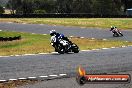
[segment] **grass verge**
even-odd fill
[[[111,28],[109,27],[113,25],[116,26],[121,29],[132,29],[132,18],[0,18],[0,22],[11,22],[20,23],[24,23],[39,24],[43,24],[56,25],[71,26],[85,27],[89,27],[104,28]]]
[[[82,38],[84,39],[78,38],[72,38],[74,39],[70,39],[77,44],[78,46],[79,44],[80,49],[83,50],[87,50],[98,49],[107,48],[116,47],[120,47],[130,45],[132,45],[132,42],[117,40],[108,40],[96,39]]]
[[[19,32],[13,32],[5,31],[1,31],[0,34],[3,37],[4,36],[8,37],[6,36],[12,36],[21,35],[22,37],[22,39],[21,40],[7,41],[0,41],[0,55],[2,56],[13,55],[30,54],[47,53],[53,52],[54,50],[54,49],[50,44],[50,35],[35,34]],[[117,47],[129,45],[132,45],[132,42],[121,41],[109,40],[93,39],[88,38],[84,38],[72,37],[74,38],[70,38],[70,40],[77,44],[79,46],[81,50],[85,50],[98,49],[102,48]]]
[[[32,53],[36,54],[38,53],[45,52],[43,53],[47,52],[49,53],[53,51],[53,49],[50,45],[50,37],[49,35],[35,34],[28,33],[18,32],[17,32],[1,31],[0,34],[0,36],[12,36],[21,35],[22,37],[22,39],[20,40],[8,41],[4,42],[6,41],[0,41],[0,55],[4,56],[7,55],[16,55],[16,54],[18,55]]]
[[[0,83],[0,88],[16,88],[16,87],[25,85],[38,83],[39,81],[32,80],[34,81],[26,80],[20,80],[16,81],[11,81],[4,83]]]

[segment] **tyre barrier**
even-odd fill
[[[0,41],[7,41],[20,40],[21,38],[21,36],[15,36],[13,37],[0,37]]]

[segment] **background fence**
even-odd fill
[[[86,14],[82,14],[78,13],[74,14],[64,13],[66,14],[29,14],[21,15],[13,14],[15,15],[11,14],[13,15],[9,14],[1,14],[0,17],[3,18],[132,18],[132,16],[122,15],[100,15]]]

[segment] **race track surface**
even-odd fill
[[[83,66],[87,71],[89,73],[109,73],[114,72],[127,71],[132,70],[132,59],[131,61],[132,53],[132,47],[129,47],[125,48],[114,49],[95,51],[85,52],[81,52],[77,54],[67,54],[61,55],[57,54],[45,55],[29,56],[13,57],[6,57],[0,58],[0,78],[3,79],[13,78],[22,77],[34,76],[45,75],[49,74],[49,75],[62,73],[66,73],[72,76],[76,76],[75,75],[76,70],[79,65]]]
[[[70,87],[75,88],[79,88],[75,82],[73,77],[75,77],[76,73],[76,68],[80,65],[85,68],[88,73],[111,73],[115,72],[116,73],[121,72],[132,71],[132,47],[127,47],[123,48],[120,48],[95,51],[89,51],[81,52],[77,54],[63,54],[65,55],[54,54],[30,56],[8,57],[0,57],[0,80],[4,79],[8,79],[22,77],[34,76],[47,75],[57,74],[64,73],[68,74],[71,78],[63,79],[50,80],[50,81],[40,83],[40,86],[35,86],[39,84],[37,84],[33,86],[26,86],[23,88],[37,88],[35,87],[42,88],[68,88]],[[37,33],[44,34],[48,34],[50,30],[54,29],[59,32],[66,34],[68,36],[77,36],[84,37],[97,38],[104,39],[102,38],[109,39],[114,39],[121,40],[132,41],[132,31],[129,30],[123,31],[124,37],[117,38],[113,38],[111,34],[108,30],[97,29],[91,28],[82,28],[74,27],[54,26],[47,25],[31,24],[26,24],[6,23],[0,23],[0,29],[3,30],[17,31],[24,32]],[[95,85],[88,87],[90,88],[114,88],[109,85],[105,87],[100,86],[94,87],[93,86]],[[65,86],[70,82],[71,82],[71,86],[67,87]],[[86,88],[88,88],[87,87],[83,87]],[[57,86],[52,86],[55,85]]]
[[[110,31],[109,30],[109,29],[106,30],[94,28],[86,28],[72,27],[56,26],[47,25],[31,24],[26,24],[10,23],[0,23],[0,29],[13,31],[26,32],[34,33],[45,34],[49,34],[49,31],[55,29],[57,32],[65,34],[67,36],[75,36],[82,37],[95,38],[104,39],[102,38],[109,39],[124,40],[128,41],[132,41],[131,34],[132,36],[132,31],[128,30],[125,30],[121,32],[124,34],[124,37],[113,38],[113,37]]]
[[[80,85],[76,83],[76,79],[74,78],[67,78],[69,79],[64,79],[54,80],[46,81],[37,83],[34,85],[27,85],[20,87],[17,88],[132,88],[132,82],[129,84],[86,84],[82,86],[80,86]],[[120,73],[123,74],[128,74],[128,73],[132,75],[132,72],[126,72],[124,73]]]

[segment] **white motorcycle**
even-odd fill
[[[79,47],[74,43],[72,43],[72,44],[65,40],[61,39],[59,39],[59,43],[56,43],[57,41],[55,36],[52,36],[51,39],[51,44],[55,49],[55,51],[61,54],[67,53],[70,52],[78,53],[79,51]]]
[[[113,33],[113,37],[119,37],[124,35],[117,29],[115,29],[111,31]]]

